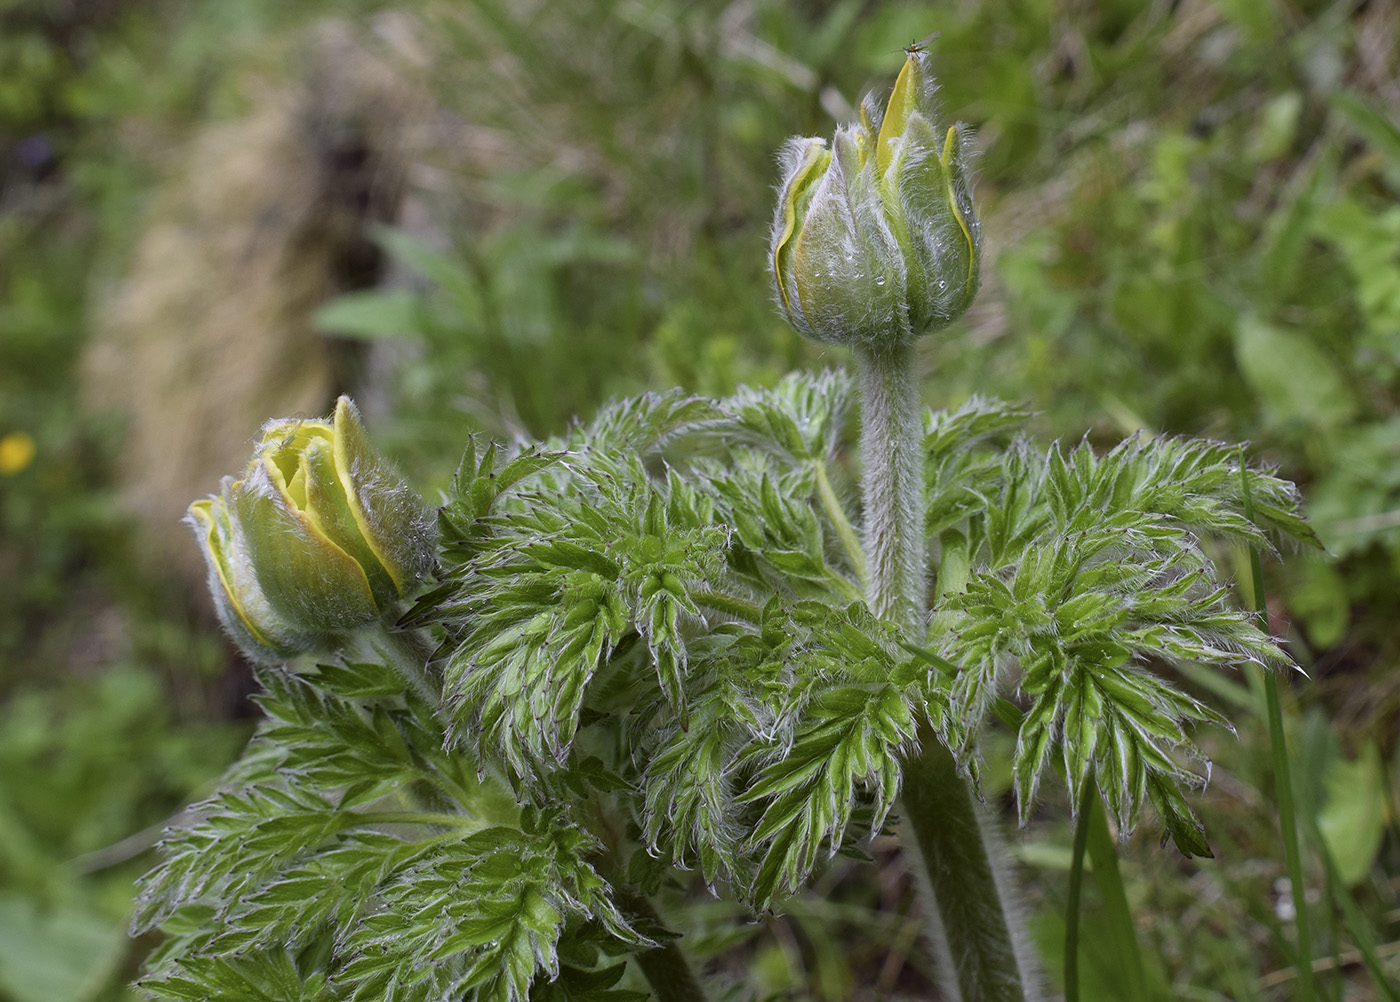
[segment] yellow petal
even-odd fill
[[[801,164],[786,185],[782,194],[783,228],[778,240],[774,242],[772,264],[777,288],[785,309],[791,314],[793,310],[788,293],[784,264],[791,255],[790,245],[814,190],[831,161],[831,153],[820,140],[811,140],[805,161]]]
[[[909,114],[914,109],[920,83],[919,76],[920,71],[914,53],[907,55],[906,61],[897,79],[884,114],[876,147],[877,172],[882,175],[886,172],[891,159],[895,142],[903,133]]]
[[[276,646],[250,615],[244,601],[244,589],[236,579],[230,560],[231,532],[226,505],[223,498],[211,496],[192,503],[188,510],[189,518],[203,530],[200,540],[208,565],[217,578],[228,606],[234,613],[241,624],[259,644],[272,649]],[[219,598],[215,595],[216,606]]]

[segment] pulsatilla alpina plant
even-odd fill
[[[829,337],[837,306],[867,325],[849,337],[861,375],[860,509],[849,506],[847,425],[856,387],[842,372],[788,376],[776,387],[709,401],[675,391],[616,402],[565,438],[510,447],[470,442],[431,534],[414,514],[408,490],[359,490],[356,469],[390,477],[353,421],[271,426],[256,458],[276,490],[258,489],[277,517],[245,517],[236,483],[192,510],[227,627],[257,657],[266,721],[218,791],[169,833],[163,862],[146,878],[136,926],[166,933],[141,985],[152,998],[190,1000],[610,1000],[645,997],[622,980],[630,963],[661,1000],[704,999],[705,986],[651,898],[694,872],[715,893],[761,911],[780,908],[831,857],[892,826],[926,862],[949,990],[965,1000],[1037,998],[1038,987],[974,793],[987,733],[1014,729],[1014,789],[1024,817],[1046,771],[1062,766],[1074,799],[1095,783],[1122,832],[1132,831],[1149,802],[1182,852],[1209,852],[1183,791],[1201,784],[1190,726],[1222,719],[1158,670],[1173,664],[1289,663],[1251,617],[1231,608],[1204,547],[1216,538],[1267,546],[1272,537],[1308,537],[1292,487],[1219,443],[1139,436],[1108,452],[1035,446],[1020,432],[1027,412],[980,398],[945,413],[919,408],[907,364],[913,337],[937,331],[965,306],[976,281],[977,235],[957,131],[940,130],[926,55],[913,51],[888,108],[874,111],[829,155],[790,157],[771,258],[784,309]],[[879,309],[825,304],[823,295],[860,296],[877,263],[895,289]],[[299,544],[304,526],[364,571],[330,570]],[[339,598],[362,613],[313,624],[296,613]],[[360,464],[326,461],[344,430],[355,438]],[[854,241],[851,262],[812,241],[836,223],[837,244]],[[925,290],[951,273],[963,284],[953,298]],[[877,193],[846,218],[853,184]],[[850,270],[816,280],[816,258]]]

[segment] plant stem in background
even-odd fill
[[[1293,796],[1290,767],[1276,677],[1272,671],[1264,670],[1265,693],[1274,771],[1275,795],[1278,803],[1279,819],[1294,905],[1298,956],[1299,1002],[1312,1002],[1314,995],[1311,936]],[[1262,580],[1262,569],[1258,548],[1249,547],[1252,601],[1260,629],[1268,632],[1267,609]],[[1253,521],[1253,505],[1246,462],[1241,452],[1240,469],[1245,516]]]
[[[661,938],[659,945],[633,954],[633,958],[645,976],[659,1002],[707,1002],[707,996],[678,941],[670,938]],[[620,838],[617,827],[599,803],[592,804],[596,819],[595,835],[601,840],[602,848],[591,861],[611,887],[613,900],[624,911],[640,917],[654,930],[666,930],[666,923],[648,897],[638,891],[629,883],[619,851]]]
[[[1113,957],[1122,988],[1127,998],[1145,1000],[1156,996],[1149,994],[1133,922],[1117,860],[1117,852],[1096,783],[1091,777],[1085,784],[1078,809],[1066,915],[1065,964],[1065,1002],[1075,1002],[1079,999],[1078,952],[1083,865],[1086,849],[1091,860],[1104,909],[1109,941],[1109,952]]]
[[[844,549],[863,587],[868,587],[866,562],[864,552],[855,529],[851,524],[832,486],[824,460],[813,463],[818,494],[824,509],[833,522]]]
[[[1266,669],[1263,673],[1274,774],[1275,796],[1278,804],[1279,820],[1294,906],[1298,956],[1297,965],[1300,987],[1299,1002],[1311,1002],[1314,998],[1310,925],[1292,792],[1291,774],[1276,676]],[[1261,619],[1265,617],[1258,552],[1251,547],[1251,555],[1253,587]]]
[[[1128,998],[1145,1000],[1158,997],[1155,991],[1149,992],[1132,916],[1118,864],[1117,846],[1109,830],[1106,812],[1095,781],[1088,782],[1090,793],[1086,823],[1088,828],[1087,849],[1110,931],[1110,944]]]
[[[1023,959],[1018,953],[990,836],[984,829],[985,818],[966,779],[959,774],[954,758],[925,721],[920,730],[920,752],[903,760],[903,813],[923,861],[932,901],[924,904],[949,986],[966,1002],[1024,1002],[1031,997]],[[895,622],[921,641],[927,584],[923,525],[922,424],[911,347],[902,345],[881,349],[855,348],[862,394],[861,448],[868,605],[875,614]]]
[[[1064,981],[1066,1002],[1079,1002],[1078,943],[1079,939],[1081,894],[1083,881],[1083,865],[1089,829],[1089,809],[1095,793],[1095,784],[1086,782],[1078,811],[1078,817],[1073,844],[1066,910],[1066,929],[1064,949]]]

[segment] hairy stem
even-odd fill
[[[936,943],[948,988],[956,988],[952,997],[967,1002],[1027,1002],[1034,997],[1023,955],[1013,931],[1005,869],[997,865],[1001,849],[991,828],[991,821],[977,802],[969,783],[960,775],[952,755],[926,726],[922,738],[922,752],[904,762],[903,813],[922,857],[936,921]]]
[[[706,993],[678,941],[674,939],[662,939],[658,946],[635,953],[633,958],[646,978],[659,1002],[709,1002]],[[614,902],[626,913],[641,917],[647,924],[659,929],[665,929],[665,922],[649,898],[629,885],[620,851],[621,838],[613,821],[601,804],[594,801],[596,833],[602,846],[593,861],[601,876],[609,883]]]
[[[997,846],[968,781],[960,775],[953,756],[926,722],[920,729],[920,752],[903,761],[902,812],[923,863],[932,900],[925,903],[951,997],[967,1002],[1026,1002],[1031,997],[1024,958],[1019,955],[1006,903],[1007,891],[994,855]],[[927,594],[927,567],[923,520],[922,427],[918,389],[913,374],[912,349],[906,346],[884,351],[856,349],[862,395],[862,490],[864,509],[867,603],[875,614],[899,624],[916,640],[921,641]]]
[[[487,827],[488,823],[480,818],[467,815],[428,811],[381,811],[357,813],[353,815],[356,825],[401,825],[453,827],[458,829],[469,828],[477,830]]]
[[[874,613],[915,632],[924,612],[926,581],[926,550],[923,531],[922,430],[919,395],[913,372],[912,348],[904,346],[885,351],[856,349],[860,376],[862,419],[861,441],[867,600]]]
[[[708,589],[701,589],[690,592],[693,600],[702,607],[712,609],[746,623],[757,624],[761,623],[763,610],[760,606],[739,597]]]
[[[402,677],[406,684],[433,707],[439,707],[442,701],[441,682],[431,677],[428,667],[433,648],[431,641],[419,631],[399,631],[386,618],[386,622],[369,627],[369,642],[375,651]]]
[[[659,946],[636,953],[634,957],[659,1002],[707,1002],[707,996],[677,941],[665,940]],[[645,917],[659,926],[664,924],[647,897],[614,885],[614,897],[617,904],[627,912]]]

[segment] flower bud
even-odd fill
[[[309,421],[290,419],[268,422],[242,480],[224,479],[221,493],[192,504],[188,517],[210,567],[210,585],[221,620],[240,647],[257,660],[272,661],[324,641],[328,636],[371,622],[404,598],[432,566],[437,538],[432,512],[372,449],[356,409],[347,397],[340,397],[332,419]]]
[[[272,607],[259,585],[247,552],[246,538],[234,528],[230,517],[232,489],[237,482],[226,476],[221,483],[221,494],[196,501],[189,508],[186,521],[193,529],[209,569],[209,588],[219,619],[238,647],[258,662],[272,662],[313,646],[314,637],[292,625]]]
[[[870,95],[863,101],[859,123],[839,128],[830,145],[819,139],[791,138],[780,153],[783,178],[770,244],[770,258],[779,307],[791,325],[804,336],[819,342],[891,348],[945,327],[967,310],[979,286],[980,227],[972,205],[967,138],[957,125],[943,126],[935,98],[937,86],[929,69],[930,55],[916,47],[907,50],[907,59],[883,111]]]

